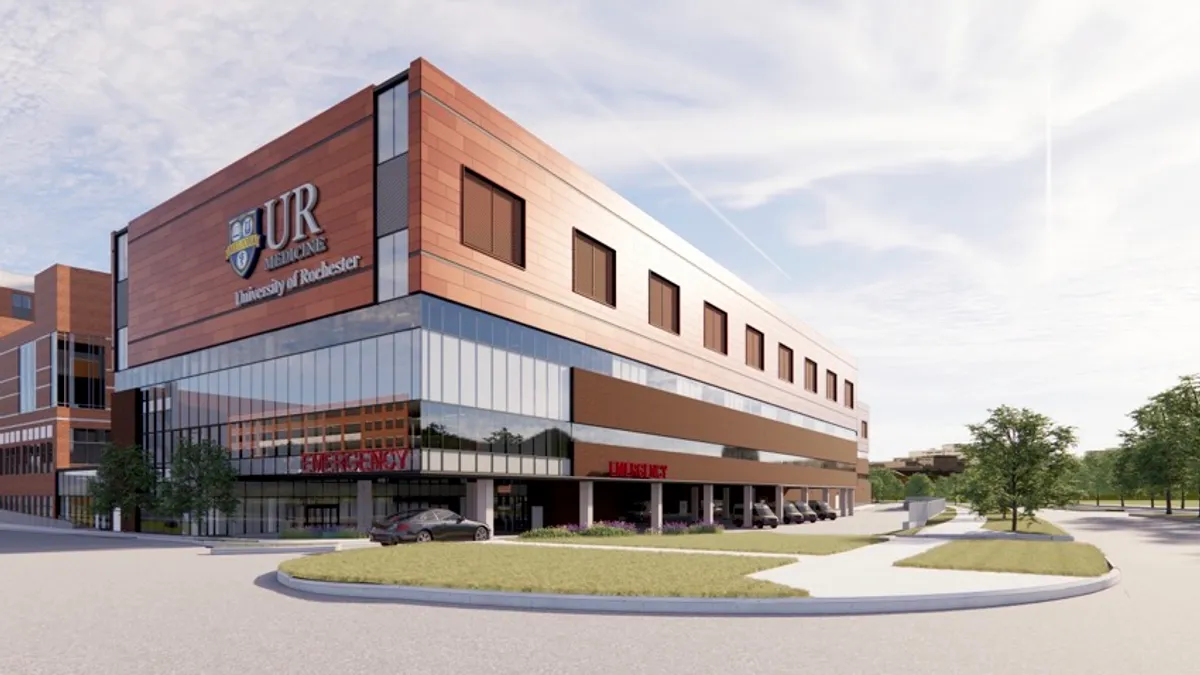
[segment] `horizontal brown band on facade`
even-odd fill
[[[166,335],[201,323],[245,310],[246,306],[241,307],[235,307],[199,318],[177,326],[129,340],[128,344],[132,345]],[[363,273],[371,273],[374,269],[374,263],[363,263],[353,271],[341,275],[316,282],[296,291],[290,292],[289,295],[297,295],[323,287],[329,284],[355,277]]]
[[[571,420],[576,423],[739,447],[748,447],[771,452],[853,464],[857,459],[857,443],[847,440],[710,403],[577,368],[571,368]],[[854,473],[846,472],[851,480]]]
[[[269,173],[320,147],[334,139],[355,129],[365,123],[373,122],[373,114],[369,114],[298,150],[294,153],[254,173],[235,183],[231,184],[217,193],[194,204],[189,208],[141,232],[135,237],[130,237],[127,241],[128,245],[156,231],[166,227],[217,199],[264,175]]]
[[[721,458],[576,442],[574,446],[573,472],[576,477],[609,477],[610,462],[666,467],[664,479],[645,479],[649,482],[681,482],[742,485],[772,485],[838,487],[856,487],[856,476],[851,472],[800,466],[784,465],[741,459]]]

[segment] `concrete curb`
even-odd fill
[[[374,546],[374,544],[356,541],[339,542],[267,546],[232,545],[226,546],[207,545],[209,555],[240,555],[263,554],[304,554],[323,553],[350,550]]]
[[[919,532],[911,535],[890,535],[894,538],[897,537],[922,539],[961,540],[1009,540],[1074,542],[1075,538],[1071,535],[1048,535],[1020,533],[986,532],[973,532],[953,534],[944,534]]]
[[[364,539],[342,540],[293,540],[287,544],[280,545],[266,544],[261,540],[233,540],[145,533],[117,532],[84,528],[54,528],[7,524],[0,524],[0,532],[11,531],[58,535],[72,535],[129,540],[138,540],[207,548],[210,554],[219,555],[259,553],[303,553],[336,551],[371,545]],[[287,540],[267,540],[271,541],[289,541]],[[252,546],[256,543],[262,545]]]
[[[1077,579],[1041,587],[965,593],[873,597],[753,599],[733,598],[667,598],[542,594],[327,582],[298,579],[278,569],[275,576],[281,585],[298,592],[333,597],[380,600],[476,609],[498,609],[605,614],[675,615],[688,616],[826,616],[907,613],[990,608],[1060,600],[1094,593],[1112,587],[1120,581],[1120,571],[1113,567],[1108,574],[1098,578]]]

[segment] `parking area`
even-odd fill
[[[798,525],[782,525],[774,531],[779,533],[803,535],[808,534],[833,534],[846,535],[853,534],[864,535],[883,534],[900,529],[907,514],[902,505],[880,505],[867,508],[858,508],[853,516],[838,518],[832,521],[820,521]],[[728,530],[733,533],[743,530]]]

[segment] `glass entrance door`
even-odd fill
[[[496,534],[515,534],[531,530],[531,513],[528,496],[528,487],[525,483],[506,481],[497,481],[495,485],[494,530]]]
[[[337,504],[331,505],[305,505],[305,527],[327,529],[337,528],[340,524],[339,519],[339,509]]]

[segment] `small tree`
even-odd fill
[[[1112,483],[1118,494],[1121,508],[1125,509],[1125,500],[1127,496],[1132,496],[1137,493],[1141,486],[1141,482],[1136,463],[1136,448],[1127,440],[1115,451],[1112,460]]]
[[[933,482],[928,476],[922,473],[918,473],[910,477],[905,487],[905,497],[929,497],[934,495],[935,491]]]
[[[1076,441],[1073,428],[1057,425],[1048,417],[1031,410],[1002,406],[991,411],[988,419],[979,424],[967,425],[974,439],[964,451],[972,494],[981,501],[974,504],[979,512],[986,513],[981,507],[992,509],[999,507],[1010,511],[1012,531],[1017,531],[1018,511],[1031,518],[1039,508],[1063,505],[1070,502],[1075,492],[1070,483],[1074,463],[1069,451]]]
[[[208,512],[214,510],[229,514],[237,509],[239,502],[234,493],[238,473],[231,464],[229,452],[219,444],[207,439],[197,442],[181,437],[175,449],[169,477],[165,480],[162,498],[163,510],[169,515],[180,518],[189,513],[202,527]]]
[[[1100,505],[1101,496],[1109,494],[1114,490],[1113,479],[1113,464],[1114,456],[1113,451],[1088,452],[1079,463],[1078,481],[1079,489],[1084,493],[1094,498],[1096,506]]]
[[[89,492],[95,511],[108,514],[119,507],[124,514],[134,514],[140,509],[149,510],[155,506],[157,477],[150,459],[139,446],[115,445],[109,444],[102,452],[95,479],[89,484]]]
[[[934,495],[944,498],[951,502],[958,502],[962,489],[962,481],[960,475],[954,474],[940,477],[934,482]]]
[[[869,479],[871,483],[872,494],[875,501],[891,501],[901,499],[904,493],[904,484],[894,471],[881,467],[877,467],[870,470]]]

